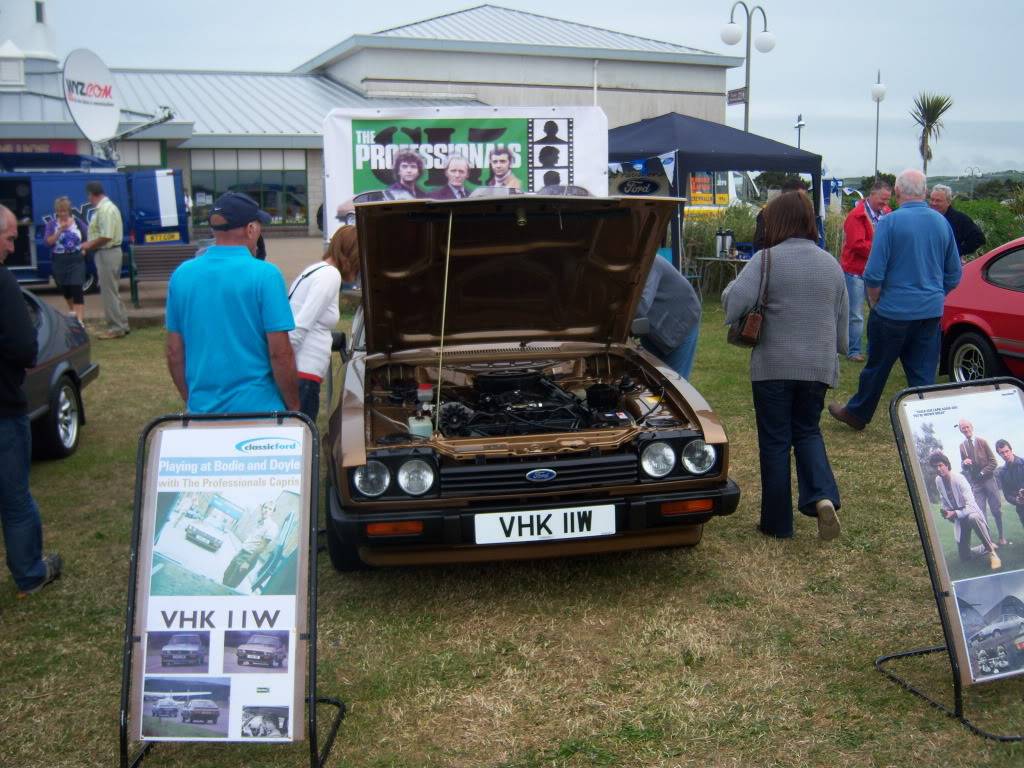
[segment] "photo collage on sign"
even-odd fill
[[[951,391],[949,397],[902,401],[910,424],[913,446],[909,446],[920,474],[919,492],[926,510],[933,551],[943,565],[952,586],[972,680],[979,681],[1024,672],[1024,459],[1016,451],[1024,451],[1024,408],[1017,388],[1004,388],[966,393]]]
[[[300,494],[302,463],[302,429],[258,427],[255,438],[251,430],[168,430],[161,435],[158,478],[153,507],[152,544],[143,667],[142,738],[151,740],[256,739],[283,741],[292,738],[295,673],[296,610],[303,500]]]
[[[573,120],[568,118],[556,119],[531,119],[529,126],[529,148],[530,153],[529,176],[529,190],[538,192],[547,187],[573,185],[574,148],[573,135]],[[591,193],[599,194],[604,190],[598,190]]]

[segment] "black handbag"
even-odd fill
[[[761,269],[759,293],[757,302],[754,307],[730,325],[727,334],[728,343],[743,347],[753,347],[758,344],[764,323],[764,302],[769,278],[771,254],[768,248],[761,261]]]

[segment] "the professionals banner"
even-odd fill
[[[186,428],[174,424],[154,432],[145,475],[136,632],[142,639],[133,688],[136,735],[144,740],[286,741],[300,738],[305,677],[299,638],[304,629],[309,497],[310,431],[295,419],[283,423],[195,422]]]
[[[537,192],[552,186],[580,186],[597,195],[607,190],[607,120],[601,108],[454,107],[448,108],[333,110],[324,123],[325,203],[325,234],[329,237],[345,217],[355,195],[384,200],[419,198],[450,199],[468,196],[481,187],[506,187],[518,192]]]

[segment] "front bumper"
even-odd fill
[[[693,545],[700,541],[701,525],[714,517],[732,514],[738,506],[741,489],[729,478],[718,486],[664,494],[594,498],[564,498],[536,503],[525,500],[515,503],[479,503],[466,507],[370,512],[345,509],[335,488],[329,488],[329,521],[339,538],[356,546],[362,560],[371,565],[411,565],[454,562],[482,562],[515,559],[527,559],[651,548]],[[615,508],[615,533],[607,536],[500,544],[476,544],[475,539],[475,515],[485,513],[554,509],[612,503]],[[423,532],[417,535],[370,537],[365,532],[366,523],[387,523],[422,521]],[[709,500],[713,503],[710,511],[668,516],[662,513],[663,503]]]

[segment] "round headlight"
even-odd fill
[[[698,438],[686,444],[681,453],[681,459],[684,466],[688,471],[694,474],[703,474],[709,471],[714,466],[717,455],[716,449]]]
[[[399,485],[404,492],[411,495],[420,495],[427,492],[432,487],[435,477],[434,469],[429,463],[421,459],[411,459],[402,464],[397,475]]]
[[[386,491],[390,482],[390,472],[384,463],[371,459],[366,465],[355,469],[353,480],[356,488],[363,495],[374,497],[379,496]]]
[[[644,448],[641,457],[641,467],[648,476],[656,478],[664,477],[671,472],[675,465],[675,453],[669,444],[662,442],[652,442]]]

